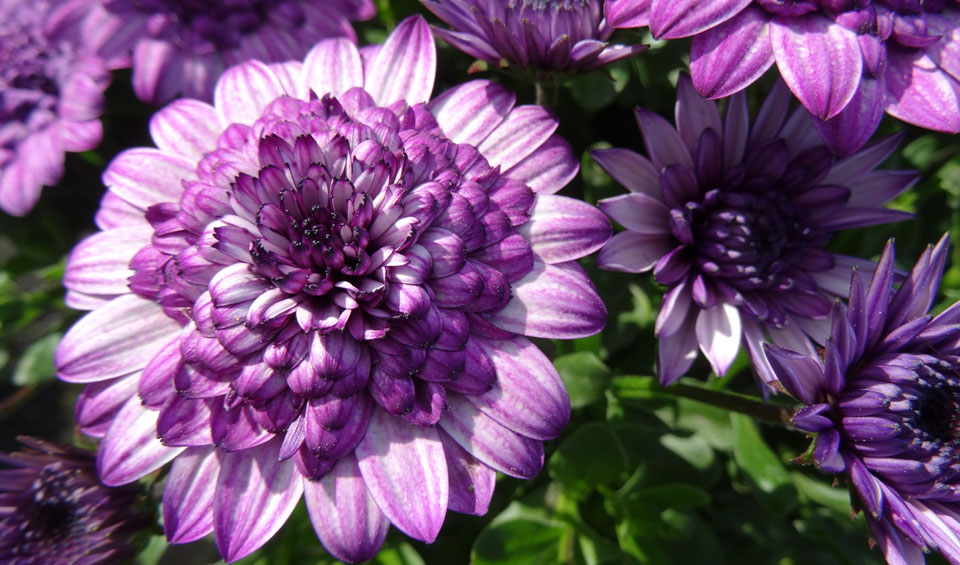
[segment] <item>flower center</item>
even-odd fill
[[[62,470],[48,466],[39,473],[31,486],[30,496],[23,497],[24,503],[20,509],[20,514],[23,518],[22,533],[25,542],[51,544],[67,539],[77,531],[82,531],[83,520],[77,511],[77,502],[78,492],[68,488],[69,479]]]
[[[913,403],[916,412],[908,416],[908,420],[921,439],[938,443],[942,445],[955,445],[960,448],[956,441],[960,438],[960,375],[955,367],[941,360],[938,365],[925,364],[918,372],[920,377],[918,381],[919,389],[916,399]]]

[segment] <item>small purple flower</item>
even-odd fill
[[[960,434],[960,341],[960,302],[935,315],[929,314],[945,264],[949,240],[946,234],[935,247],[928,248],[899,288],[894,290],[894,251],[892,242],[886,246],[871,281],[855,269],[850,280],[849,305],[834,304],[831,336],[827,341],[823,359],[773,345],[765,345],[774,371],[787,391],[805,405],[792,419],[797,427],[816,434],[812,461],[824,472],[846,474],[857,494],[873,536],[890,564],[925,562],[921,552],[939,551],[952,563],[960,563]]]
[[[0,461],[13,468],[0,469],[0,562],[11,565],[50,564],[85,564],[90,565],[122,562],[134,552],[132,538],[149,525],[146,515],[137,509],[142,493],[136,485],[112,488],[102,485],[97,478],[94,454],[68,446],[61,446],[33,438],[21,438],[21,442],[30,449],[10,454],[0,454]]]
[[[834,151],[845,156],[865,145],[885,112],[901,120],[930,130],[960,132],[960,4],[952,0],[612,0],[605,5],[607,21],[616,28],[649,25],[654,37],[667,39],[693,36],[690,66],[695,87],[707,98],[723,98],[750,85],[776,62],[783,78],[800,101],[817,119],[816,126]]]
[[[372,0],[233,0],[228,2],[204,0],[102,0],[103,8],[85,30],[101,47],[101,53],[110,59],[114,68],[133,66],[133,90],[142,101],[155,104],[167,103],[179,95],[207,101],[211,100],[215,83],[225,68],[254,58],[268,63],[301,60],[315,43],[326,38],[342,37],[357,40],[350,21],[369,19],[376,13]]]
[[[593,157],[631,193],[606,199],[599,206],[628,230],[615,235],[597,257],[601,268],[630,272],[653,271],[655,281],[668,287],[654,328],[659,340],[659,376],[665,385],[687,372],[701,348],[717,375],[724,375],[744,342],[763,383],[775,381],[760,346],[767,340],[813,354],[812,338],[820,343],[826,336],[832,297],[845,294],[850,266],[857,263],[867,269],[871,263],[823,250],[835,230],[899,221],[910,215],[881,207],[919,178],[914,172],[873,170],[896,146],[898,138],[889,138],[838,161],[817,135],[808,113],[801,108],[789,112],[791,97],[782,81],[776,85],[751,125],[744,93],[732,97],[723,118],[714,104],[697,95],[688,76],[681,74],[676,105],[676,129],[658,115],[638,108],[636,114],[650,159],[625,149],[594,150]]]
[[[391,523],[417,540],[434,541],[448,509],[482,515],[488,507],[497,471],[524,479],[538,474],[543,462],[543,441],[558,436],[571,410],[563,383],[548,359],[525,337],[574,338],[597,333],[605,322],[606,310],[577,260],[601,247],[611,235],[608,218],[591,205],[554,194],[577,174],[578,164],[551,114],[539,106],[515,106],[515,95],[489,80],[470,81],[431,99],[436,63],[435,43],[426,22],[417,16],[401,23],[383,45],[359,50],[345,38],[321,41],[301,63],[270,65],[252,61],[227,70],[216,86],[213,104],[179,99],[153,116],[150,129],[158,148],[136,148],[120,154],[103,174],[108,190],[96,219],[103,231],[81,242],[69,258],[65,280],[70,305],[92,310],[67,333],[55,357],[61,379],[88,384],[77,403],[77,419],[84,432],[103,439],[97,463],[106,484],[127,484],[173,460],[163,499],[165,533],[176,544],[213,534],[228,562],[253,552],[279,529],[302,496],[321,542],[341,560],[368,560],[380,547]]]
[[[483,0],[420,0],[424,6],[454,29],[435,28],[434,32],[440,38],[470,55],[497,67],[510,66],[560,72],[576,72],[587,71],[642,52],[646,49],[645,45],[626,46],[606,43],[614,30],[603,18],[603,0],[503,0],[494,2]]]
[[[109,83],[109,73],[103,61],[88,54],[75,33],[77,21],[64,17],[60,9],[63,3],[55,1],[23,2],[19,0],[0,0],[0,207],[9,214],[24,215],[32,209],[43,185],[55,185],[63,174],[64,153],[90,150],[98,145],[102,136],[102,128],[98,119],[103,107],[103,91]],[[94,0],[83,0],[82,4],[90,9]]]

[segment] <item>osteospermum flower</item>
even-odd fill
[[[614,30],[603,18],[603,0],[506,0],[494,2],[483,0],[420,0],[424,6],[454,29],[450,30],[439,28],[434,30],[438,37],[470,55],[495,66],[512,66],[562,72],[578,72],[590,70],[639,53],[646,49],[645,45],[612,45],[607,42]]]
[[[87,25],[85,31],[115,68],[133,65],[133,91],[144,102],[163,104],[179,95],[210,101],[216,81],[225,68],[250,59],[272,62],[300,60],[317,41],[334,37],[357,38],[349,21],[369,19],[376,13],[372,0],[233,0],[228,2],[201,0],[102,0],[103,8]]]
[[[847,277],[852,263],[868,268],[870,263],[823,250],[835,230],[903,220],[908,214],[883,208],[883,204],[913,184],[919,178],[913,172],[872,170],[896,147],[897,138],[887,139],[840,161],[822,143],[803,108],[788,112],[791,97],[782,82],[776,85],[751,125],[744,93],[732,96],[723,119],[714,103],[699,97],[685,74],[679,80],[675,130],[666,120],[644,109],[636,112],[650,159],[625,149],[594,150],[594,159],[632,193],[603,200],[599,206],[628,230],[614,236],[597,257],[601,268],[631,272],[653,271],[655,281],[668,287],[654,328],[659,340],[659,375],[668,384],[688,370],[701,348],[718,376],[726,372],[744,340],[761,380],[770,384],[774,379],[760,346],[765,339],[813,353],[812,339],[825,339],[832,296],[845,294]]]
[[[135,549],[130,539],[148,525],[145,514],[137,510],[138,500],[143,493],[134,485],[112,488],[102,485],[97,478],[94,455],[89,452],[32,438],[21,438],[28,449],[10,454],[0,454],[0,461],[12,467],[0,470],[0,562],[11,565],[46,564],[82,564],[119,563],[131,555]]]
[[[960,5],[954,0],[911,1],[901,0],[808,0],[787,2],[775,0],[611,0],[605,5],[608,22],[617,27],[649,26],[655,37],[666,39],[693,36],[690,68],[697,91],[709,98],[722,98],[747,87],[776,62],[781,75],[804,106],[818,119],[817,127],[835,152],[848,154],[860,148],[875,130],[884,113],[927,129],[949,132],[960,132]]]
[[[822,359],[775,346],[766,346],[774,370],[787,391],[805,405],[792,419],[797,427],[817,434],[812,453],[813,461],[821,471],[846,474],[855,490],[873,536],[889,563],[924,563],[922,552],[939,551],[952,563],[960,563],[960,474],[958,424],[960,417],[960,354],[957,337],[960,332],[960,302],[935,316],[928,313],[937,291],[949,247],[946,234],[935,247],[927,249],[899,288],[894,291],[894,252],[892,243],[887,244],[871,281],[855,270],[850,280],[849,308],[837,303],[833,310],[831,334]]]
[[[0,0],[0,207],[9,214],[24,215],[32,209],[43,186],[56,184],[63,173],[65,151],[85,151],[98,146],[102,136],[102,128],[98,119],[103,105],[103,91],[109,82],[109,73],[103,61],[89,54],[75,34],[76,20],[60,18],[61,1],[22,2],[18,0]],[[82,0],[81,4],[91,7],[94,0]]]
[[[159,148],[135,148],[116,157],[103,176],[109,189],[96,220],[103,231],[82,242],[67,261],[68,302],[93,310],[66,334],[56,356],[60,378],[89,384],[78,401],[77,418],[84,431],[103,438],[98,456],[101,475],[109,485],[132,481],[173,460],[162,501],[166,534],[177,544],[213,533],[223,556],[232,561],[255,550],[279,529],[302,495],[321,542],[341,560],[368,560],[380,546],[391,522],[411,537],[432,542],[449,510],[485,513],[497,473],[532,478],[543,465],[543,441],[557,436],[569,417],[569,399],[551,362],[524,336],[571,338],[599,332],[607,312],[576,259],[598,249],[610,236],[609,220],[593,206],[555,194],[579,169],[567,143],[553,134],[558,122],[539,106],[514,106],[514,95],[490,81],[471,81],[430,100],[437,57],[427,22],[418,17],[404,20],[364,66],[356,46],[344,39],[323,41],[300,63],[272,66],[253,61],[227,70],[216,87],[213,106],[193,100],[175,101],[152,118],[150,131]]]

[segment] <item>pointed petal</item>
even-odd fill
[[[528,105],[513,108],[507,116],[477,147],[492,167],[500,166],[503,171],[508,170],[530,155],[550,138],[558,126],[557,119],[547,110],[539,106]]]
[[[361,473],[371,495],[382,512],[401,530],[410,536],[430,543],[435,539],[444,521],[449,496],[449,481],[442,445],[434,428],[415,426],[382,410],[375,410],[364,438],[355,450]]]
[[[784,348],[778,345],[768,343],[764,347],[769,362],[779,380],[789,393],[802,402],[808,405],[816,403],[824,389],[825,380],[822,368],[816,360],[796,352]]]
[[[652,162],[658,171],[670,165],[682,165],[691,170],[695,167],[690,153],[680,136],[671,124],[657,114],[641,108],[636,108],[635,115],[637,122],[643,134],[645,146]]]
[[[837,116],[825,121],[814,119],[813,123],[821,137],[835,154],[841,157],[853,154],[869,141],[882,119],[886,102],[886,94],[883,82],[864,76],[856,93],[847,106]]]
[[[660,194],[659,181],[659,171],[650,161],[638,153],[630,150],[613,148],[611,149],[595,149],[590,151],[591,155],[604,170],[619,183],[632,192],[644,194],[658,199]]]
[[[390,522],[377,506],[367,488],[354,455],[350,454],[338,460],[331,470],[317,481],[304,480],[304,497],[311,522],[322,544],[334,556],[347,562],[357,562],[372,559],[382,546],[390,526]]]
[[[273,536],[285,522],[299,501],[303,490],[303,480],[292,459],[280,461],[278,456],[281,440],[277,439],[249,449],[224,453],[221,458],[221,469],[218,477],[214,505],[215,540],[220,553],[228,563],[234,561],[255,551]]]
[[[614,235],[600,251],[597,257],[597,264],[600,268],[633,273],[645,272],[653,268],[660,258],[676,247],[676,243],[668,236],[661,234],[645,234],[628,231],[624,231]]]
[[[698,344],[697,335],[693,327],[697,316],[698,308],[689,308],[685,321],[675,333],[658,339],[658,371],[660,383],[665,387],[670,384],[686,373],[696,359],[698,350]]]
[[[438,433],[444,448],[450,482],[449,509],[458,512],[476,515],[484,515],[487,511],[495,488],[496,476],[496,471],[477,460],[452,439],[448,434],[441,429]]]
[[[733,17],[750,4],[752,0],[653,0],[650,19],[650,30],[657,39],[673,39],[692,36],[717,25]]]
[[[342,38],[335,38],[321,41],[309,52],[305,58],[301,75],[306,87],[310,88],[320,99],[328,93],[338,97],[351,88],[363,86],[364,82],[362,62],[356,46],[349,40]]]
[[[577,175],[580,166],[579,162],[575,157],[568,142],[559,135],[554,134],[531,154],[502,174],[508,178],[522,182],[538,194],[554,194],[563,188]]]
[[[704,131],[711,128],[717,136],[722,135],[723,129],[719,112],[715,103],[703,99],[695,90],[689,76],[684,73],[678,78],[677,93],[677,100],[675,106],[675,122],[677,126],[677,130],[690,152],[694,154],[697,142]]]
[[[960,131],[960,84],[937,67],[930,58],[921,51],[914,53],[909,51],[905,53],[889,53],[888,68],[885,75],[887,95],[890,102],[887,108],[887,113],[901,120],[932,130],[954,133]]]
[[[380,106],[387,106],[402,99],[411,105],[428,102],[433,88],[436,71],[436,48],[429,26],[420,15],[409,17],[399,24],[389,36],[371,63],[371,67],[365,81],[365,88]]]
[[[109,486],[116,486],[134,481],[161,467],[183,451],[183,447],[173,448],[164,446],[156,436],[156,422],[159,413],[142,406],[138,397],[131,397],[117,415],[98,450],[97,457],[97,465],[98,473],[103,483]]]
[[[212,447],[194,447],[186,450],[175,460],[167,477],[163,493],[163,523],[165,536],[172,543],[187,543],[202,538],[214,531],[214,498],[220,466],[217,450]]]
[[[582,201],[567,197],[543,194],[537,197],[530,212],[531,219],[517,230],[528,240],[534,253],[541,261],[551,264],[578,259],[592,253],[601,247],[610,239],[612,232],[609,220],[600,210]]]
[[[701,349],[710,363],[716,375],[723,376],[736,357],[739,351],[742,332],[739,310],[731,304],[723,303],[712,308],[701,311],[697,317],[696,326],[696,334]]]
[[[514,106],[516,97],[512,92],[500,85],[486,80],[475,80],[457,86],[448,90],[431,101],[427,106],[448,138],[457,143],[472,145],[476,146],[494,130],[506,117]]]
[[[759,8],[751,6],[732,19],[694,37],[691,46],[690,65],[692,80],[697,91],[703,96],[710,99],[723,98],[746,88],[766,72],[775,61],[769,38],[768,16]]]

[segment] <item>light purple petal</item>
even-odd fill
[[[608,25],[615,28],[630,28],[645,27],[649,25],[650,7],[653,0],[606,0],[603,5],[604,13],[604,17]]]
[[[173,459],[183,451],[182,447],[173,448],[164,446],[156,435],[156,423],[159,412],[148,409],[141,405],[139,397],[132,396],[117,415],[99,447],[97,455],[97,465],[98,473],[103,483],[109,486],[122,485],[136,480],[154,471]]]
[[[886,92],[882,81],[863,77],[856,93],[847,106],[837,116],[825,121],[815,119],[813,123],[821,137],[835,154],[842,157],[853,154],[869,141],[882,119],[886,102]]]
[[[63,283],[68,290],[85,294],[105,296],[125,294],[129,292],[127,280],[134,272],[128,268],[130,260],[142,247],[150,242],[153,231],[149,225],[138,225],[99,232],[82,240],[73,250],[67,260]]]
[[[719,112],[715,103],[703,99],[695,90],[689,76],[685,74],[681,74],[678,80],[677,91],[677,100],[675,106],[675,121],[678,132],[689,150],[693,154],[702,133],[709,128],[718,136],[722,134],[723,128]]]
[[[365,88],[380,106],[386,106],[403,99],[409,104],[425,103],[429,100],[433,88],[436,71],[436,47],[429,26],[421,16],[411,16],[400,23],[387,39],[380,50],[372,61],[370,70],[366,77]]]
[[[662,39],[673,39],[692,36],[730,19],[751,4],[751,0],[653,0],[650,15],[650,28],[655,38]]]
[[[600,210],[582,201],[567,197],[541,194],[536,198],[529,221],[521,226],[518,231],[528,240],[535,255],[545,263],[558,263],[578,259],[592,253],[601,247],[610,239],[612,232],[609,220]]]
[[[576,263],[546,264],[534,260],[533,270],[512,285],[513,296],[506,306],[489,317],[489,322],[506,331],[527,336],[563,339],[573,339],[592,335],[601,330],[606,321],[607,312],[588,277]]]
[[[694,326],[698,309],[690,307],[684,322],[680,324],[676,333],[658,338],[658,369],[660,384],[667,386],[686,373],[697,357],[698,347],[698,341]]]
[[[506,340],[489,341],[476,336],[472,338],[488,356],[496,369],[497,377],[490,391],[483,394],[466,396],[467,400],[476,406],[487,415],[512,430],[534,439],[544,440],[555,439],[570,420],[570,402],[564,385],[552,363],[533,343],[522,337]]]
[[[723,376],[738,354],[742,335],[740,313],[736,306],[726,303],[722,303],[712,308],[700,311],[696,321],[696,334],[701,349],[711,365],[715,374],[719,376]]]
[[[625,272],[638,273],[647,271],[653,268],[661,257],[676,247],[676,243],[669,235],[653,234],[643,234],[630,231],[624,231],[614,235],[600,251],[597,258],[597,264],[600,268]]]
[[[440,429],[439,435],[444,448],[450,482],[450,493],[448,505],[449,509],[458,512],[476,515],[482,515],[486,513],[495,488],[496,476],[496,471],[477,460],[452,439],[448,434]]]
[[[614,220],[632,232],[644,234],[663,235],[671,234],[668,223],[670,217],[668,208],[660,199],[639,193],[634,193],[616,196],[602,200],[597,205]]]
[[[355,451],[361,473],[371,495],[382,512],[401,530],[412,537],[430,543],[435,539],[444,521],[449,496],[449,482],[443,448],[436,431],[433,427],[415,426],[382,410],[375,410],[366,433]]]
[[[536,194],[554,194],[563,188],[575,177],[579,170],[579,162],[575,157],[568,142],[559,135],[554,134],[532,153],[508,170],[501,172],[508,178],[522,182],[531,188]]]
[[[144,210],[155,204],[165,202],[178,202],[183,191],[182,180],[196,180],[195,163],[183,157],[150,148],[133,148],[120,153],[109,165],[103,175],[103,182],[115,194],[128,203]]]
[[[214,499],[220,466],[217,449],[213,447],[191,447],[178,456],[174,462],[167,477],[163,493],[163,526],[167,539],[172,543],[187,543],[202,538],[214,531]]]
[[[267,65],[259,61],[251,60],[227,69],[221,76],[216,85],[214,92],[214,102],[221,126],[225,126],[236,123],[249,125],[262,116],[264,108],[271,102],[284,94],[284,89],[279,79]]]
[[[116,415],[131,397],[136,396],[140,373],[135,373],[129,376],[92,383],[85,386],[77,399],[75,407],[75,415],[77,423],[83,433],[92,437],[101,438],[106,434]]]
[[[354,455],[351,454],[338,460],[335,466],[317,482],[304,479],[304,497],[311,522],[321,542],[327,550],[337,558],[350,562],[365,561],[372,558],[379,550],[389,530],[390,522],[377,506],[367,488]]]
[[[147,103],[162,103],[173,97],[182,87],[178,78],[170,72],[177,63],[177,56],[176,49],[171,42],[145,37],[136,42],[134,53],[132,83],[136,96]]]
[[[819,394],[823,391],[824,379],[823,370],[817,361],[804,355],[774,344],[766,344],[764,348],[769,362],[780,382],[790,394],[805,404],[813,404],[819,401]]]
[[[161,151],[197,161],[206,153],[216,148],[219,135],[218,120],[215,108],[207,103],[190,99],[178,99],[157,112],[151,119],[149,125],[151,137]]]
[[[886,109],[887,113],[901,120],[932,130],[955,133],[960,131],[960,84],[937,67],[929,57],[919,53],[890,53],[887,70],[885,76],[887,93],[890,104]]]
[[[528,105],[513,108],[507,116],[477,147],[490,164],[495,167],[499,165],[504,172],[519,163],[547,141],[559,125],[556,118],[547,110],[539,106]]]
[[[793,93],[812,114],[822,120],[834,117],[849,103],[858,89],[862,73],[863,61],[856,33],[818,14],[811,14],[783,21],[774,19],[769,23],[772,48],[782,77]]]
[[[516,97],[511,91],[498,84],[485,80],[475,80],[453,87],[431,101],[426,107],[434,116],[447,137],[457,143],[477,145],[502,123],[514,106]]]
[[[633,151],[625,149],[613,148],[611,149],[597,149],[591,150],[590,154],[607,173],[631,192],[644,194],[656,198],[660,197],[659,178],[659,173],[656,167],[645,157]]]
[[[363,86],[364,80],[362,63],[358,49],[351,41],[341,38],[322,40],[308,53],[304,61],[302,72],[302,82],[320,98],[329,93],[335,96],[339,96],[351,88]]]
[[[449,410],[444,413],[439,423],[442,429],[457,443],[477,459],[496,470],[508,475],[521,478],[531,478],[536,476],[542,468],[544,455],[542,442],[513,432],[482,412],[469,402],[460,394],[449,392],[447,398]]]
[[[245,450],[224,453],[221,457],[221,466],[216,487],[214,507],[215,540],[220,553],[228,563],[234,561],[255,551],[273,536],[286,521],[299,501],[303,490],[303,480],[292,459],[280,461],[277,456],[281,440],[275,439],[269,442]]]
[[[134,295],[124,295],[113,300],[105,306],[86,315],[67,332],[56,352],[55,359],[59,377],[68,382],[94,382],[128,374],[143,368],[151,356],[180,331],[177,323],[165,315],[159,305]]]
[[[144,210],[127,202],[108,189],[102,197],[99,208],[95,216],[95,223],[102,230],[138,225],[148,225],[144,216]]]
[[[710,99],[724,98],[747,87],[767,71],[775,61],[769,38],[768,17],[761,9],[750,6],[732,19],[694,37],[691,46],[690,65],[692,80],[697,91],[703,96]]]
[[[690,169],[694,168],[692,157],[682,139],[672,125],[657,114],[641,108],[636,108],[635,115],[637,122],[643,134],[645,146],[652,162],[658,171],[669,165],[681,165]]]
[[[915,171],[897,171],[884,169],[867,172],[846,184],[846,187],[850,189],[850,197],[847,204],[853,206],[864,206],[875,205],[888,202],[908,189],[921,179],[921,175]]]

